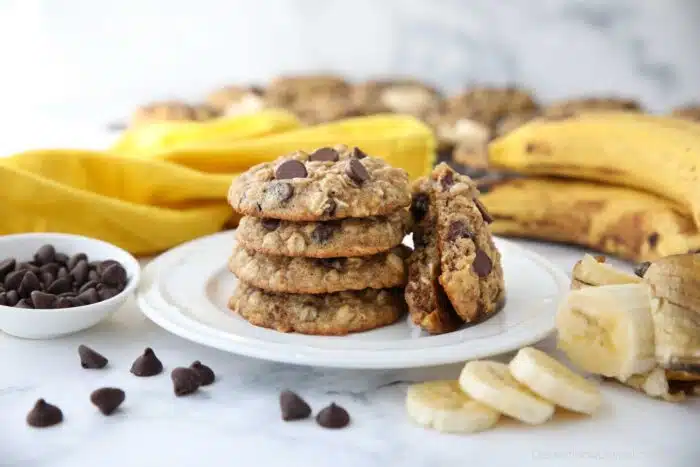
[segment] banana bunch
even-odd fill
[[[573,372],[564,365],[544,352],[531,347],[527,347],[520,350],[508,364],[493,361],[477,360],[466,363],[457,381],[447,380],[431,381],[415,384],[407,388],[406,407],[409,417],[418,424],[443,432],[460,433],[473,433],[490,429],[496,425],[502,414],[531,425],[541,424],[551,419],[557,406],[579,413],[592,415],[602,403],[602,397],[596,384]]]
[[[502,191],[484,197],[484,203],[490,211],[503,210],[502,216],[515,218],[510,224],[494,225],[494,232],[514,235],[568,241],[636,261],[657,259],[663,256],[688,252],[696,242],[700,223],[700,123],[670,116],[653,115],[635,112],[609,110],[605,111],[584,111],[555,118],[536,119],[491,142],[488,149],[490,166],[534,177],[533,183],[524,178],[524,183],[535,187],[535,194],[523,196],[530,198],[537,196],[544,199],[544,206],[539,214],[551,215],[552,219],[542,219],[531,211],[537,208],[514,197],[517,190]],[[567,230],[561,224],[568,214],[580,223]],[[601,241],[601,230],[617,230],[617,238],[608,236]],[[580,226],[582,217],[591,220],[591,225]],[[515,208],[503,209],[506,197]],[[556,225],[537,226],[538,221]],[[650,231],[657,222],[660,227]],[[557,187],[562,190],[546,192]],[[538,235],[536,229],[546,231]],[[632,251],[636,245],[641,251]],[[557,177],[558,181],[546,178]]]
[[[654,262],[641,264],[632,275],[606,264],[603,259],[587,255],[573,267],[571,290],[561,303],[556,317],[557,345],[577,367],[588,372],[615,379],[650,395],[672,401],[683,400],[683,393],[677,388],[700,390],[700,254],[685,254],[665,257]]]

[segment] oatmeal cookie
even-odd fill
[[[316,335],[345,335],[350,333],[366,331],[389,325],[399,320],[406,313],[401,289],[369,289],[357,291],[347,291],[324,295],[288,294],[267,292],[239,281],[236,291],[228,303],[231,309],[253,325],[273,329],[282,332],[293,332]]]
[[[352,103],[365,114],[373,114],[387,112],[408,114],[423,118],[432,113],[439,110],[443,97],[437,89],[429,85],[413,79],[389,79],[385,80],[371,80],[354,86],[352,90]]]
[[[267,106],[264,99],[264,90],[256,86],[240,86],[230,85],[221,88],[209,94],[206,99],[209,106],[223,115],[232,116],[254,113],[263,109]]]
[[[402,245],[385,252],[369,256],[355,257],[317,258],[274,256],[250,252],[238,246],[229,261],[229,269],[242,281],[267,291],[290,293],[319,294],[337,292],[346,290],[377,289],[403,287],[406,281],[405,259],[411,251],[407,246]]]
[[[236,232],[237,241],[246,249],[272,255],[297,256],[324,258],[372,255],[389,249],[400,244],[408,233],[410,228],[410,215],[407,209],[401,209],[388,215],[363,218],[348,218],[335,221],[317,222],[293,222],[275,219],[269,219],[246,216],[241,219]]]
[[[474,87],[450,98],[446,102],[446,114],[454,119],[461,118],[470,119],[482,123],[494,131],[502,119],[514,114],[524,114],[529,115],[535,113],[539,110],[539,106],[534,97],[529,91],[513,87]]]
[[[639,102],[633,99],[622,97],[611,97],[583,97],[561,100],[552,103],[543,109],[543,115],[548,118],[558,118],[567,117],[582,111],[590,110],[591,111],[601,111],[610,110],[639,112],[643,111],[642,107]]]
[[[381,159],[367,156],[358,148],[349,149],[343,146],[335,148],[321,148],[310,154],[299,151],[272,161],[254,166],[234,180],[229,190],[228,200],[235,211],[245,215],[299,221],[314,221],[385,215],[408,206],[410,202],[407,173],[402,169],[391,167]]]
[[[211,119],[216,117],[220,114],[213,108],[206,105],[192,105],[179,101],[159,101],[147,104],[138,108],[134,113],[131,120],[131,126],[137,126],[162,121],[202,121]]]

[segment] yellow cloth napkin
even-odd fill
[[[157,253],[192,239],[219,231],[230,221],[237,221],[226,201],[227,190],[233,178],[254,164],[271,160],[298,149],[308,150],[341,143],[360,147],[366,152],[407,170],[412,179],[427,173],[432,165],[435,149],[434,137],[429,128],[412,117],[395,115],[360,118],[312,127],[302,128],[277,113],[278,120],[242,119],[227,122],[229,137],[212,137],[205,125],[224,126],[224,122],[192,123],[203,127],[181,127],[187,138],[169,125],[170,133],[161,126],[152,128],[159,137],[152,137],[143,129],[128,130],[115,146],[105,151],[58,149],[31,151],[0,159],[0,186],[3,194],[0,203],[0,234],[49,231],[80,234],[111,242],[137,255]],[[250,121],[255,122],[256,129],[251,129]]]

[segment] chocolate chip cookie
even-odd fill
[[[439,256],[440,266],[438,281],[458,316],[467,323],[477,322],[491,315],[501,307],[505,297],[505,291],[500,254],[495,246],[487,225],[491,221],[491,217],[479,200],[475,184],[466,176],[461,175],[443,163],[438,165],[428,177],[417,180],[414,185],[413,214],[429,223],[434,219],[425,215],[433,208],[435,214],[433,232],[436,239],[418,238],[416,250],[421,246],[430,250],[421,257],[414,253],[409,260],[409,265],[420,261],[423,268],[429,269],[428,262]],[[407,299],[416,303],[415,297],[410,297],[409,292],[417,288],[415,276],[410,276],[406,291]],[[416,316],[428,310],[420,308],[420,303],[409,310]],[[430,207],[421,209],[426,203]]]
[[[441,271],[440,255],[437,249],[437,242],[435,200],[431,200],[431,191],[428,187],[429,183],[427,179],[423,179],[417,186],[416,192],[413,197],[411,211],[415,219],[415,224],[413,232],[414,251],[410,256],[408,262],[408,279],[405,291],[405,299],[407,303],[410,317],[413,323],[431,334],[439,334],[454,331],[465,322],[456,313],[439,282]]]
[[[230,116],[247,114],[256,112],[266,107],[263,89],[256,86],[243,86],[229,85],[216,90],[209,94],[206,99],[207,104],[221,114]]]
[[[245,216],[240,220],[236,233],[238,242],[246,249],[272,255],[297,256],[324,258],[371,255],[391,248],[400,244],[410,228],[410,215],[407,209],[401,209],[386,216],[363,218],[348,218],[336,221],[318,222],[294,222]]]
[[[282,157],[272,162],[267,162],[254,166],[233,181],[228,194],[228,200],[234,210],[244,215],[298,221],[315,221],[339,219],[351,217],[366,217],[388,214],[411,204],[406,170],[391,167],[384,160],[368,156],[358,148],[339,147],[333,148],[320,148],[310,154],[300,151]]]
[[[638,112],[642,112],[642,107],[638,101],[629,98],[608,96],[608,97],[600,96],[602,97],[582,97],[562,100],[554,102],[547,106],[543,112],[544,116],[550,118],[558,118],[567,117],[582,111],[603,111],[608,110],[619,111]]]
[[[378,289],[404,286],[406,281],[406,270],[404,261],[410,252],[408,247],[402,245],[376,255],[357,257],[315,258],[275,256],[247,251],[237,247],[229,261],[229,269],[242,281],[268,291],[278,292],[315,294],[339,292],[345,290]]]
[[[512,87],[473,87],[446,100],[446,110],[445,114],[454,118],[460,117],[477,121],[489,127],[492,131],[496,129],[500,121],[509,115],[518,114],[533,114],[539,110],[539,106],[534,97],[528,90]]]
[[[352,100],[355,106],[366,114],[373,114],[387,112],[409,114],[421,118],[426,116],[440,108],[443,99],[441,93],[435,88],[429,85],[413,79],[388,79],[384,80],[371,80],[354,86],[352,90]]]
[[[267,292],[239,281],[236,291],[229,302],[229,307],[247,321],[254,325],[272,329],[282,332],[293,332],[317,335],[342,335],[369,330],[389,325],[397,321],[405,313],[405,304],[402,297],[402,289],[368,289],[357,291],[347,291],[330,294],[315,295],[301,294],[287,294]]]
[[[207,105],[192,105],[179,101],[157,101],[139,107],[133,114],[130,124],[132,126],[138,126],[155,122],[168,121],[199,121],[208,120],[217,117],[219,114],[217,110]]]

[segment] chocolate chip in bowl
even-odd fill
[[[54,233],[27,233],[0,237],[0,330],[15,337],[35,339],[52,338],[73,333],[91,327],[104,319],[119,308],[134,291],[140,279],[140,266],[136,259],[127,252],[116,246],[103,241],[77,235]]]

